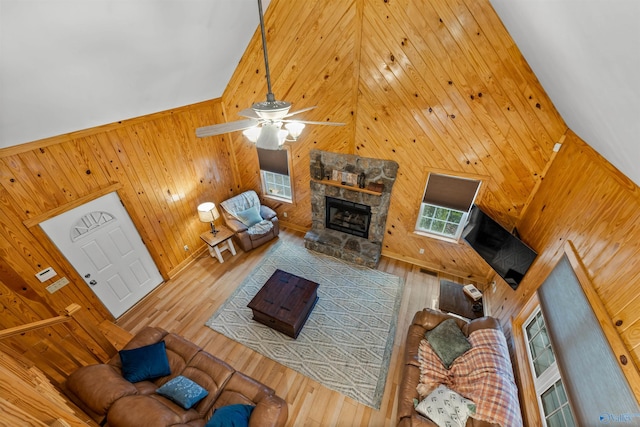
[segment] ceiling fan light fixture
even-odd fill
[[[256,143],[261,133],[261,127],[257,126],[250,128],[243,131],[243,133],[251,142]]]
[[[296,121],[293,121],[286,124],[285,123],[285,128],[287,129],[289,134],[294,141],[298,138],[305,126],[304,124]]]
[[[292,121],[287,119],[292,116],[316,108],[315,106],[308,107],[289,113],[291,103],[286,101],[277,101],[272,91],[267,49],[266,42],[266,35],[262,5],[262,0],[257,0],[260,23],[260,28],[265,68],[265,74],[267,85],[267,92],[266,101],[255,103],[249,108],[241,110],[238,114],[246,119],[196,128],[196,137],[205,137],[219,135],[242,130],[244,135],[259,148],[274,150],[279,150],[284,141],[296,141],[303,129],[305,124],[341,126],[345,123],[322,122],[316,121]],[[281,129],[283,122],[287,123],[286,130]]]
[[[259,117],[266,120],[275,120],[280,119],[286,115],[291,107],[291,103],[284,101],[263,101],[265,102],[253,103],[252,108]]]
[[[282,123],[264,123],[260,131],[260,134],[256,141],[256,146],[259,148],[271,150],[278,150],[285,141],[288,134],[286,130],[281,129]]]

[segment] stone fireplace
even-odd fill
[[[310,152],[311,166],[311,194],[312,228],[305,236],[305,247],[323,253],[358,264],[375,268],[379,262],[390,200],[391,190],[397,176],[398,164],[394,161],[360,157],[352,155],[313,150]],[[360,177],[359,186],[351,180],[333,180],[334,171],[343,172]]]

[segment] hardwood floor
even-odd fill
[[[406,281],[400,309],[396,336],[381,408],[376,410],[361,404],[261,355],[205,326],[206,321],[262,259],[275,240],[246,254],[240,250],[234,258],[225,252],[225,262],[221,264],[204,250],[197,260],[177,276],[162,285],[117,321],[117,325],[134,334],[147,325],[157,326],[186,337],[239,370],[263,382],[276,390],[278,395],[284,398],[289,406],[288,426],[395,426],[398,384],[401,378],[401,360],[408,326],[417,310],[432,306],[433,300],[438,298],[439,288],[438,276],[424,271],[408,263],[383,257],[377,269],[401,277]],[[278,239],[304,246],[303,233],[283,228]]]

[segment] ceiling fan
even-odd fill
[[[258,0],[258,6],[260,18],[260,25],[268,91],[266,101],[254,103],[251,107],[237,113],[246,119],[196,128],[196,137],[204,137],[218,135],[242,130],[244,135],[259,148],[274,150],[278,150],[285,141],[296,141],[306,124],[341,126],[345,123],[316,121],[289,120],[288,118],[303,112],[316,108],[316,105],[295,111],[289,112],[291,102],[276,100],[271,87],[271,80],[268,60],[262,2]],[[281,129],[284,124],[285,129]]]

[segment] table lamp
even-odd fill
[[[206,202],[201,204],[197,207],[199,218],[201,222],[210,222],[211,226],[211,232],[214,236],[217,234],[218,230],[215,229],[215,221],[220,216],[215,204],[212,202]]]

